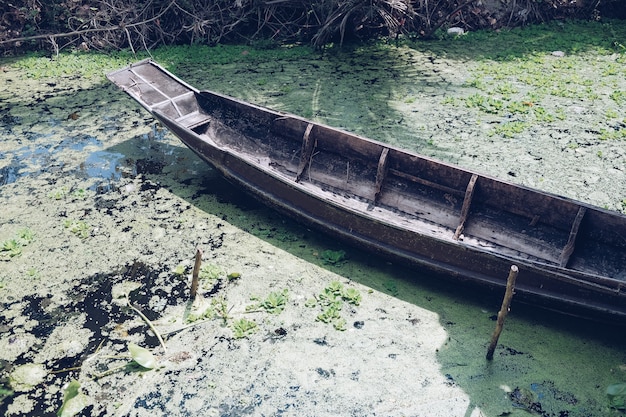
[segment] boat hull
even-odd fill
[[[626,236],[626,217],[621,215],[560,197],[508,183],[414,154],[291,115],[280,113],[212,92],[194,89],[152,61],[143,61],[108,76],[136,100],[192,150],[229,180],[266,204],[301,222],[384,257],[431,270],[456,281],[474,284],[486,290],[504,289],[509,269],[514,263],[519,269],[516,287],[516,299],[546,308],[588,318],[626,324],[626,241],[620,241],[621,232]]]

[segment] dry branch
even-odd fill
[[[100,0],[45,2],[41,0],[15,0],[5,5],[7,10],[0,14],[0,48],[7,52],[32,48],[60,50],[69,45],[79,45],[93,49],[150,49],[156,46],[170,44],[213,44],[232,41],[253,41],[257,39],[269,39],[286,42],[311,42],[318,47],[334,41],[342,41],[351,34],[366,38],[404,34],[425,38],[432,37],[439,28],[445,25],[455,25],[470,29],[523,24],[551,17],[564,17],[561,11],[569,11],[569,17],[585,17],[596,12],[600,0],[587,0],[588,6],[572,8],[567,0],[519,0],[505,4],[510,8],[505,16],[494,16],[495,11],[477,0],[198,0]],[[64,45],[58,45],[58,39],[68,39]]]

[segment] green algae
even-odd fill
[[[13,390],[22,392],[26,391],[30,391],[43,382],[48,373],[43,364],[29,363],[15,368],[9,375],[9,379],[10,385]]]
[[[405,269],[346,247],[347,262],[340,268],[320,268],[320,254],[337,243],[260,207],[229,186],[128,100],[103,82],[102,73],[127,62],[101,60],[83,72],[78,69],[90,55],[68,57],[68,71],[53,67],[64,61],[44,60],[37,64],[27,61],[23,75],[10,69],[4,76],[17,80],[25,76],[25,90],[10,94],[8,116],[15,122],[10,131],[2,125],[2,169],[24,156],[23,146],[60,143],[65,136],[84,146],[51,147],[49,159],[26,158],[29,162],[15,182],[1,186],[0,233],[16,232],[15,219],[36,233],[37,254],[13,258],[0,273],[3,302],[12,303],[1,324],[17,329],[17,335],[0,334],[0,359],[12,360],[35,342],[31,330],[47,320],[31,320],[32,311],[64,311],[68,305],[67,296],[96,298],[98,309],[107,303],[87,290],[107,272],[140,259],[156,267],[158,279],[144,291],[144,306],[162,325],[182,326],[181,278],[170,273],[201,244],[212,261],[226,270],[241,270],[246,278],[224,288],[210,314],[217,319],[172,335],[168,342],[180,349],[167,366],[184,381],[194,381],[205,373],[218,387],[206,392],[206,380],[192,387],[214,404],[256,404],[245,393],[234,399],[232,392],[255,392],[268,398],[280,398],[284,385],[240,386],[243,374],[255,381],[260,372],[267,381],[305,381],[315,378],[325,393],[328,383],[354,391],[355,399],[338,387],[331,401],[320,400],[314,384],[286,392],[301,406],[316,410],[327,401],[349,414],[386,404],[382,414],[400,413],[404,403],[435,386],[440,398],[453,394],[467,397],[463,412],[438,415],[528,415],[538,401],[546,415],[601,415],[612,412],[605,388],[625,379],[623,343],[615,334],[546,312],[534,313],[515,301],[492,365],[483,360],[501,294],[474,294],[414,270]],[[611,93],[622,90],[622,53],[611,45],[610,33],[584,40],[587,29],[606,26],[582,25],[580,40],[573,40],[576,26],[564,25],[571,44],[564,61],[548,54],[562,43],[541,42],[562,26],[532,28],[501,34],[480,33],[435,43],[362,45],[316,52],[298,46],[268,54],[241,45],[202,49],[184,48],[156,51],[154,56],[194,84],[320,120],[402,146],[480,168],[510,179],[517,179],[622,211],[626,190],[618,168],[624,160],[623,144],[603,143],[597,133],[584,131],[589,122],[567,107],[576,101],[597,125],[624,117]],[[84,364],[77,375],[85,392],[109,398],[97,406],[110,410],[148,400],[169,405],[169,399],[156,400],[143,390],[159,392],[174,385],[153,374],[139,385],[123,375],[110,376],[107,389],[84,378],[103,364],[95,359]],[[324,287],[335,295],[336,282],[351,282],[360,297],[358,309],[348,312],[346,306],[326,314],[340,332],[314,318],[325,311],[307,311],[303,302]],[[289,290],[291,304],[279,315],[264,315],[252,333],[242,316],[252,294],[272,294],[278,288]],[[552,61],[568,80],[559,101],[563,114],[542,103],[553,97],[530,90],[553,82],[520,76],[539,77]],[[128,336],[136,325],[128,319],[102,324],[113,343],[103,345],[105,354],[120,353],[115,346],[129,337],[142,344],[144,331]],[[537,129],[500,137],[488,136],[494,117],[504,117],[506,110]],[[102,148],[118,156],[110,173],[89,176],[80,166]],[[63,219],[82,219],[91,227],[88,240],[77,240],[63,225]],[[608,93],[587,91],[597,85],[572,75],[579,68],[589,77],[602,66]],[[55,294],[38,309],[11,300],[33,293],[41,295]],[[278,363],[301,364],[304,349],[309,365],[294,377]],[[463,98],[478,94],[493,102],[484,108],[466,106]],[[58,189],[89,191],[80,197],[47,198]],[[27,284],[17,278],[35,266],[41,278]],[[263,350],[279,329],[287,333],[280,343]],[[83,140],[75,133],[85,131],[99,140]],[[78,120],[66,118],[83,102]],[[530,44],[512,42],[514,36],[531,38]],[[610,198],[597,194],[608,181]],[[185,353],[198,359],[185,369]],[[498,38],[509,50],[483,39]],[[541,121],[539,108],[554,116]],[[369,365],[362,368],[349,360],[353,359]],[[51,381],[60,391],[61,378]],[[106,116],[93,108],[107,107]],[[25,397],[11,398],[19,405]],[[194,393],[179,391],[180,398]],[[533,107],[521,103],[532,99]]]

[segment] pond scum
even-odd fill
[[[626,374],[623,332],[524,308],[514,302],[492,364],[485,364],[484,356],[501,294],[486,297],[455,289],[421,273],[384,262],[284,219],[232,188],[106,81],[103,74],[140,58],[129,53],[102,54],[69,52],[50,58],[34,55],[2,62],[0,76],[8,88],[0,94],[0,412],[4,415],[238,415],[511,415],[623,416]],[[625,23],[616,22],[559,22],[497,33],[480,32],[420,44],[407,41],[330,47],[320,52],[300,45],[258,50],[248,45],[205,47],[169,47],[150,52],[154,58],[195,84],[277,109],[288,111],[511,180],[626,212],[626,151],[624,147],[626,78]],[[206,268],[198,305],[189,304],[189,275],[197,247],[203,248]]]

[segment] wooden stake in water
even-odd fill
[[[511,265],[510,272],[507,281],[506,289],[501,308],[497,316],[497,323],[487,352],[486,359],[488,360],[492,360],[495,349],[504,324],[505,318],[508,313],[511,301],[514,291],[515,283],[519,269],[516,265]]]
[[[198,248],[195,257],[195,261],[193,270],[192,275],[192,281],[190,293],[190,298],[193,302],[196,296],[198,287],[199,273],[201,265],[202,259],[202,250]]]

